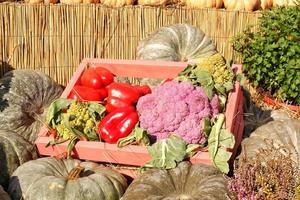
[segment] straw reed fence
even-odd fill
[[[1,3],[0,8],[0,76],[10,67],[18,69],[24,68],[29,69],[38,69],[48,74],[61,84],[65,85],[68,81],[79,64],[84,57],[124,59],[135,59],[137,45],[140,40],[161,26],[178,23],[188,23],[196,26],[200,28],[213,39],[219,51],[227,58],[239,62],[237,56],[234,52],[229,41],[230,38],[243,30],[249,25],[257,24],[257,20],[261,13],[259,12],[233,12],[222,10],[209,9],[191,10],[180,7],[166,7],[168,8],[134,6],[119,8],[110,8],[95,4],[65,5],[60,4],[48,5],[31,5],[19,3]]]

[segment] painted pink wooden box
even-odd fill
[[[126,77],[135,77],[140,78],[144,77],[153,78],[165,79],[174,77],[186,67],[188,63],[182,62],[172,62],[150,61],[124,60],[91,59],[90,59],[84,59],[68,84],[60,98],[66,98],[69,94],[84,70],[88,67],[100,66],[108,69],[117,76]],[[142,166],[151,159],[151,158],[147,151],[146,147],[131,145],[122,148],[118,148],[115,144],[111,144],[100,142],[79,141],[76,145],[73,152],[73,157],[85,160],[136,166]],[[238,82],[236,82],[233,92],[229,94],[229,98],[226,107],[226,128],[232,132],[235,135],[236,143],[233,153],[232,158],[235,156],[237,149],[241,142],[244,127],[243,114],[243,96],[241,88]],[[39,154],[45,156],[60,156],[67,148],[67,143],[60,144],[50,147],[46,147],[46,144],[52,139],[46,135],[48,131],[46,127],[42,127],[36,142]],[[208,154],[208,152],[199,152],[189,160],[193,163],[198,163],[211,164]],[[241,65],[234,65],[233,68],[236,72],[241,72]]]

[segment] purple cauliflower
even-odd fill
[[[195,87],[190,83],[185,82],[179,83],[174,81],[170,81],[156,87],[151,94],[146,95],[140,98],[137,104],[137,110],[140,116],[140,126],[146,130],[156,140],[167,138],[169,134],[174,133],[184,139],[188,143],[193,144],[200,143],[200,144],[204,143],[207,139],[202,126],[202,120],[207,117],[211,118],[215,116],[219,113],[219,102],[216,94],[210,102],[202,87]]]

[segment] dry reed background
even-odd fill
[[[196,26],[200,28],[213,39],[216,44],[218,49],[227,59],[231,59],[238,63],[239,61],[230,44],[229,39],[246,28],[249,25],[257,24],[257,20],[261,12],[235,12],[211,9],[191,10],[180,7],[159,8],[157,7],[140,7],[140,6],[117,8],[109,8],[96,4],[64,5],[60,4],[48,5],[31,5],[19,3],[1,3],[0,8],[0,77],[9,65],[17,69],[25,68],[28,69],[38,69],[48,74],[61,84],[65,85],[68,81],[79,64],[83,57],[88,57],[126,59],[134,59],[138,42],[143,38],[156,29],[162,26],[177,23],[188,23]]]

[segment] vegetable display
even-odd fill
[[[127,183],[125,177],[110,168],[104,167],[92,162],[82,162],[78,160],[73,160],[58,159],[49,157],[47,158],[42,158],[28,162],[20,166],[13,174],[9,184],[8,192],[11,196],[12,200],[18,200],[22,199],[27,200],[35,200],[39,199],[50,200],[65,200],[69,199],[84,200],[90,200],[94,199],[101,200],[119,200],[127,188]]]
[[[159,169],[152,169],[144,173],[139,177],[133,181],[133,183],[129,186],[121,200],[130,200],[153,199],[182,199],[205,200],[226,200],[228,195],[227,184],[222,174],[214,168],[210,166],[200,164],[192,165],[188,162],[181,162],[177,167],[169,170]]]
[[[4,75],[0,81],[0,129],[10,130],[19,134],[27,140],[33,143],[37,138],[39,130],[44,124],[45,118],[45,114],[49,105],[62,94],[62,88],[48,76],[41,72],[32,70],[13,70]]]
[[[121,148],[127,145],[140,145],[145,147],[152,158],[140,169],[159,168],[170,169],[176,167],[182,160],[187,160],[199,151],[206,151],[214,166],[224,173],[229,173],[228,161],[233,153],[229,151],[234,147],[235,139],[232,133],[225,129],[225,118],[224,111],[227,95],[233,87],[234,76],[232,71],[226,64],[223,57],[217,53],[211,56],[195,59],[195,64],[187,66],[184,71],[172,80],[170,78],[152,89],[147,85],[135,85],[127,83],[115,82],[111,78],[108,83],[104,83],[99,79],[90,81],[100,74],[94,70],[99,69],[102,73],[100,66],[87,68],[82,72],[73,89],[79,86],[88,87],[84,92],[88,93],[95,90],[104,89],[107,95],[103,100],[88,101],[80,99],[60,99],[54,102],[48,112],[47,121],[50,135],[54,133],[54,140],[49,142],[48,146],[58,144],[62,142],[69,141],[67,156],[72,156],[71,152],[78,140],[96,141],[113,144]]]
[[[0,130],[0,185],[1,185],[5,188],[9,187],[8,186],[9,179],[12,174],[17,168],[17,167],[30,160],[36,159],[38,157],[37,154],[35,147],[18,134],[11,131],[5,130]]]
[[[76,83],[68,96],[68,99],[59,99],[53,102],[48,110],[46,122],[49,130],[49,135],[53,136],[53,141],[49,142],[47,146],[58,144],[68,141],[67,155],[69,158],[75,145],[79,140],[88,141],[104,141],[112,144],[117,143],[119,139],[126,137],[132,132],[138,122],[139,117],[135,109],[135,105],[141,96],[151,93],[150,87],[146,85],[132,85],[125,83],[120,83],[114,82],[114,75],[107,69],[100,67],[92,67],[86,69],[82,74],[79,82]]]

